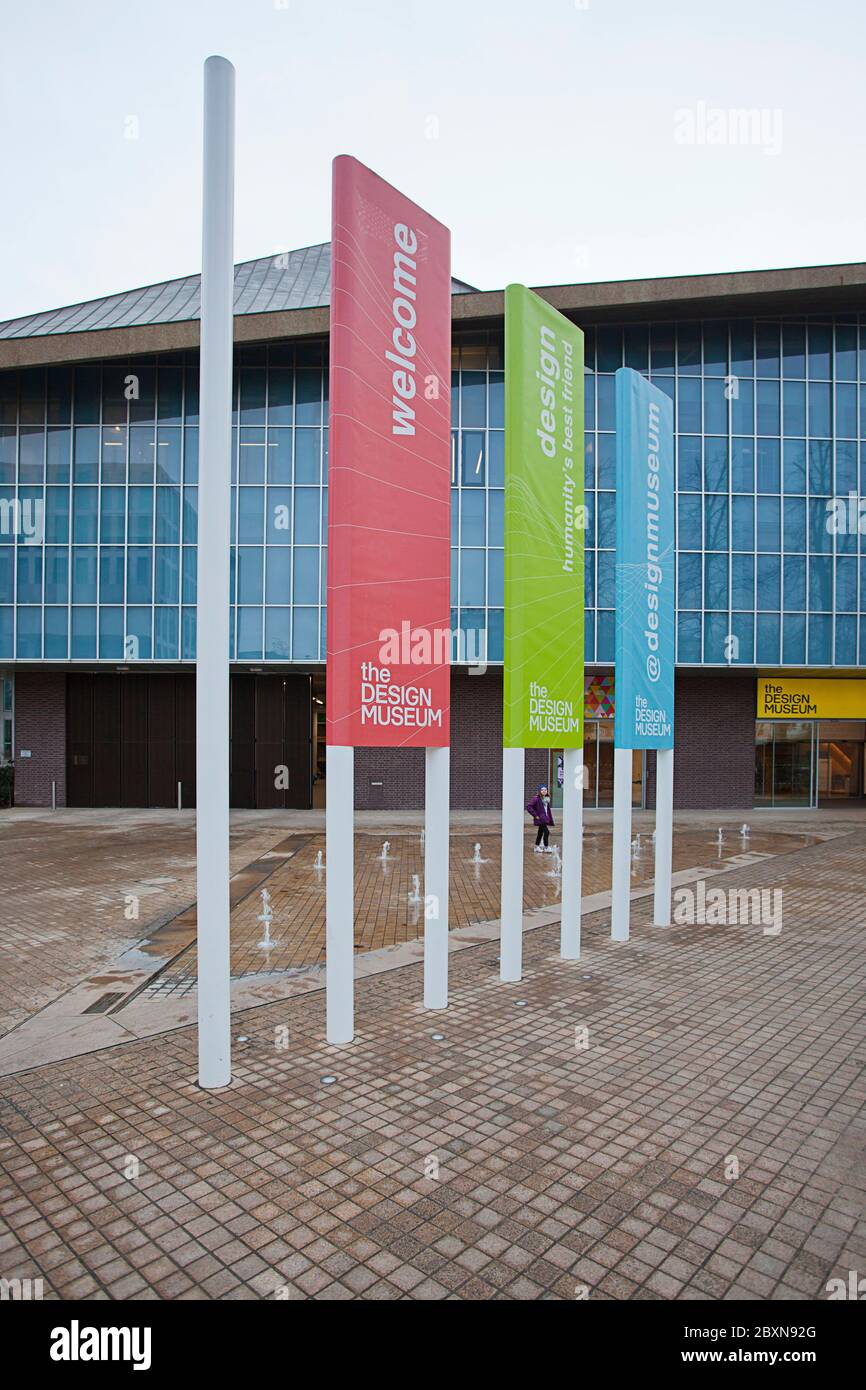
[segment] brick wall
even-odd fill
[[[15,718],[14,799],[18,806],[51,806],[51,781],[56,780],[57,806],[66,805],[66,677],[64,673],[46,672],[21,672],[14,675]],[[21,758],[21,749],[30,751],[30,758]]]
[[[756,680],[753,675],[689,675],[677,673],[675,690],[674,806],[683,809],[751,809],[754,803],[755,756]],[[654,805],[654,766],[648,779],[648,804]]]
[[[407,810],[424,808],[424,749],[385,749],[356,748],[354,764],[355,804],[357,810],[364,810],[385,808]]]
[[[755,677],[749,675],[677,674],[675,691],[676,749],[674,798],[677,809],[752,809],[754,802],[754,732],[756,701]],[[481,677],[455,672],[452,677],[452,727],[451,804],[454,809],[489,809],[501,806],[502,671],[494,670]],[[424,758],[422,750],[360,750],[356,751],[355,791],[357,808],[422,809],[424,804]],[[526,751],[526,800],[549,775],[548,753],[544,750]],[[655,754],[647,754],[646,806],[655,806]]]
[[[675,807],[680,808],[751,809],[754,803],[754,732],[756,701],[755,678],[749,675],[677,674],[676,711]],[[457,810],[492,809],[501,805],[502,671],[493,669],[482,676],[452,674],[451,806]],[[66,678],[63,673],[21,672],[15,676],[15,803],[24,806],[50,806],[52,778],[57,782],[57,805],[66,805]],[[357,749],[355,759],[355,796],[357,809],[422,809],[424,804],[424,752],[419,749]],[[528,750],[526,757],[526,800],[549,775],[547,751]],[[655,804],[655,758],[651,753],[647,760],[647,806]],[[31,750],[30,759],[20,758],[21,748]]]

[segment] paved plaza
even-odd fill
[[[451,1007],[434,1015],[421,1007],[420,914],[409,898],[423,864],[419,816],[359,816],[356,840],[356,1042],[337,1050],[324,1044],[322,819],[314,813],[239,813],[232,822],[233,1086],[211,1094],[196,1087],[194,821],[189,813],[9,813],[0,815],[3,902],[0,940],[1,1276],[43,1279],[46,1298],[376,1298],[804,1299],[825,1297],[827,1280],[866,1268],[864,1018],[866,824],[859,813],[754,815],[747,839],[737,818],[693,813],[676,819],[674,883],[781,891],[781,931],[753,922],[651,927],[651,817],[637,815],[631,942],[609,941],[610,815],[586,817],[583,959],[560,961],[556,856],[533,856],[527,835],[523,982],[498,983],[498,825],[494,815],[454,816],[451,834]],[[273,946],[262,949],[262,888],[271,895]]]

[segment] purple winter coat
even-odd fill
[[[543,799],[539,792],[526,806],[526,811],[532,816],[535,825],[545,825],[552,826],[554,823],[550,802],[545,806]]]

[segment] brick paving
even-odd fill
[[[3,912],[0,922],[0,1036],[43,1009],[81,981],[109,969],[118,956],[143,941],[152,957],[165,952],[165,963],[143,992],[145,998],[189,995],[196,984],[195,818],[167,813],[113,820],[89,813],[81,824],[67,817],[16,821],[13,814],[4,824],[0,854]],[[286,834],[285,823],[239,816],[232,821],[232,978],[291,970],[323,962],[325,954],[325,873],[313,867],[326,842],[320,830]],[[355,851],[356,951],[373,951],[414,939],[423,934],[423,909],[408,902],[415,873],[423,879],[423,853],[419,831],[399,826],[390,832],[391,850],[387,865],[379,860],[385,834],[358,832]],[[499,916],[500,846],[498,827],[488,820],[467,834],[452,834],[450,911],[452,928]],[[727,859],[744,847],[734,827],[728,827],[721,857],[710,830],[678,827],[674,850],[674,868]],[[584,843],[583,891],[586,895],[609,888],[611,832],[605,827],[587,827]],[[558,903],[560,888],[550,857],[526,854],[525,903],[528,910]],[[754,828],[748,848],[759,853],[772,853],[809,841],[809,835],[784,835]],[[641,854],[632,861],[632,885],[651,881],[653,856],[650,836],[643,832]],[[262,950],[260,879],[272,896],[274,949]],[[474,843],[480,843],[483,864],[473,866]],[[136,898],[137,919],[125,917],[132,897]],[[535,836],[527,830],[527,851]]]
[[[53,1001],[93,971],[98,970],[145,936],[146,924],[174,914],[195,898],[195,829],[192,815],[174,818],[169,812],[140,818],[109,812],[72,821],[62,813],[54,820],[17,818],[14,812],[4,815],[0,843],[0,882],[3,886],[0,919],[0,1036]],[[231,865],[234,872],[285,835],[285,829],[260,822],[232,824]],[[136,910],[129,898],[138,899],[138,920],[125,917],[126,910]]]
[[[232,914],[232,975],[237,976],[313,964],[325,960],[325,871],[315,869],[317,853],[325,853],[325,836],[311,834],[295,857],[276,868],[266,885],[272,899],[274,949],[265,952],[257,946],[262,938],[260,894],[250,894]],[[391,835],[388,861],[382,864],[383,835],[362,833],[355,836],[355,950],[360,952],[378,950],[423,936],[423,906],[409,904],[415,875],[423,886],[424,856],[419,833]],[[450,836],[449,923],[452,929],[498,917],[501,873],[501,840],[497,829]],[[745,843],[729,828],[720,854],[712,833],[702,828],[695,830],[677,829],[672,862],[675,870],[701,864],[720,863],[741,852]],[[531,853],[535,832],[528,828],[525,837],[524,904],[527,911],[559,905],[562,883],[554,869],[554,856]],[[588,829],[583,841],[582,891],[585,896],[610,889],[611,837],[609,829]],[[197,968],[194,944],[161,975],[154,991],[182,980],[186,988],[194,987]],[[747,847],[757,853],[779,853],[808,842],[808,837],[753,831]],[[653,847],[650,835],[644,833],[631,865],[632,887],[652,882]],[[481,862],[473,863],[477,843]],[[560,844],[558,828],[551,846]]]
[[[861,888],[866,831],[731,871],[724,887],[780,887],[784,894],[784,931],[770,938],[757,926],[651,928],[647,900],[634,904],[632,942],[611,944],[607,912],[586,923],[584,959],[560,963],[556,926],[526,933],[524,981],[500,986],[494,946],[480,945],[451,958],[451,1008],[433,1016],[420,1009],[421,971],[416,965],[359,982],[356,1044],[331,1050],[323,1042],[323,995],[313,994],[234,1015],[235,1081],[226,1092],[205,1095],[195,1087],[195,1032],[187,1029],[0,1080],[3,1136],[1,1276],[44,1279],[48,1298],[574,1299],[820,1299],[828,1279],[866,1266],[864,1206],[866,902]]]

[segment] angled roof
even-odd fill
[[[581,326],[663,319],[851,313],[866,313],[866,263],[844,264],[535,287],[540,296]],[[197,350],[200,338],[199,279],[196,275],[64,308],[0,323],[0,369]],[[252,344],[325,335],[329,332],[329,242],[244,263],[235,267],[234,342]],[[504,312],[503,290],[481,291],[452,278],[452,321],[456,327],[501,326]]]
[[[191,321],[200,318],[200,275],[193,275],[31,315],[0,322],[0,339],[13,339]],[[330,242],[236,264],[234,275],[234,314],[243,315],[329,306],[330,284]],[[468,293],[473,287],[452,279],[452,293]]]

